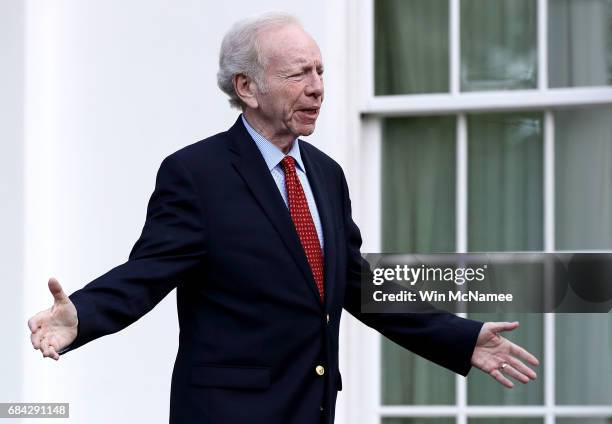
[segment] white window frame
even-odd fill
[[[553,109],[582,106],[612,105],[612,87],[597,87],[550,89],[548,85],[548,0],[537,0],[538,28],[537,34],[538,54],[537,89],[460,93],[460,0],[449,0],[449,48],[450,52],[449,77],[450,93],[440,94],[374,96],[374,0],[362,0],[355,3],[344,0],[348,36],[346,65],[349,70],[359,70],[348,77],[348,86],[361,88],[349,104],[347,122],[348,134],[357,134],[359,148],[352,150],[346,158],[351,179],[354,219],[359,223],[364,241],[362,252],[379,252],[381,248],[381,119],[389,116],[456,115],[456,252],[467,252],[467,159],[467,113],[487,111],[542,111],[544,118],[543,148],[544,152],[544,226],[544,252],[555,252],[555,224],[554,116]],[[467,424],[469,417],[542,417],[545,424],[555,424],[555,417],[612,417],[612,406],[555,406],[555,314],[545,314],[543,322],[544,338],[544,357],[542,363],[544,375],[544,403],[540,406],[472,406],[467,404],[467,379],[456,375],[456,405],[398,406],[381,406],[380,367],[380,335],[352,318],[345,319],[343,332],[348,346],[342,356],[348,366],[343,371],[351,391],[344,394],[342,418],[351,423],[379,423],[383,417],[456,417],[456,424]]]

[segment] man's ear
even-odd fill
[[[233,78],[233,83],[235,92],[237,95],[247,107],[254,109],[258,107],[258,102],[255,93],[257,89],[255,82],[249,77],[243,74],[236,74]]]

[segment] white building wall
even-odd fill
[[[22,306],[23,286],[22,262],[23,250],[23,186],[24,182],[23,173],[23,52],[24,8],[20,1],[0,0],[0,242],[0,402],[19,401],[22,384],[22,352],[20,346],[29,340],[26,322],[22,318],[24,314]]]

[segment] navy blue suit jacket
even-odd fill
[[[180,329],[179,344],[172,377],[170,423],[271,424],[333,422],[337,391],[343,387],[338,362],[339,323],[343,308],[393,341],[438,364],[463,375],[468,373],[474,345],[482,324],[447,314],[362,314],[360,310],[360,281],[366,265],[360,255],[361,235],[351,216],[350,194],[340,165],[308,143],[300,140],[301,153],[320,214],[324,233],[325,299],[322,303],[288,211],[262,156],[239,118],[230,129],[184,148],[167,157],[160,166],[142,234],[131,251],[128,260],[69,296],[79,312],[78,337],[66,351],[72,350],[99,337],[119,331],[143,316],[176,287]],[[325,368],[322,376],[314,370],[319,364]]]

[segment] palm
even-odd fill
[[[52,307],[37,314],[27,322],[32,333],[31,336],[32,343],[35,349],[40,349],[44,357],[50,357],[56,360],[59,359],[58,351],[68,346],[73,342],[77,335],[78,321],[77,311],[75,306],[65,294],[56,279],[49,280],[49,288],[54,298],[54,303]]]
[[[504,353],[508,353],[509,349],[505,349],[503,344],[504,338],[497,333],[491,331],[487,331],[482,334],[482,338],[479,337],[478,344],[482,354],[478,359],[483,359],[487,357],[495,354],[496,350],[501,348]]]
[[[515,329],[519,326],[519,322],[509,323],[504,323],[488,322],[484,324],[478,337],[471,361],[474,366],[489,374],[505,387],[512,388],[514,384],[504,375],[507,375],[523,383],[526,383],[533,379],[537,378],[537,374],[523,363],[521,360],[527,361],[531,365],[537,366],[540,362],[534,356],[521,347],[516,345],[499,334],[504,331],[511,331]]]
[[[56,337],[60,349],[67,346],[75,338],[71,338],[71,334],[76,337],[77,318],[75,306],[71,303],[59,304],[55,303],[51,308],[45,311],[46,318],[43,322],[42,331],[46,330],[49,334]]]

